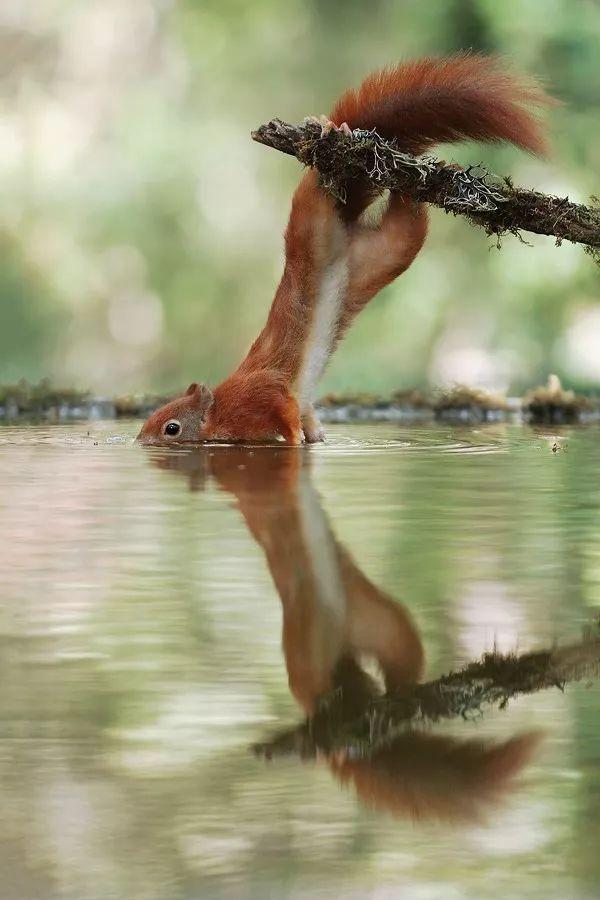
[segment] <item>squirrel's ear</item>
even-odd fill
[[[194,382],[187,389],[185,396],[193,397],[194,405],[198,407],[203,413],[208,411],[214,400],[213,394],[210,388],[206,385]]]

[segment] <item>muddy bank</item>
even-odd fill
[[[600,422],[600,390],[594,395],[585,395],[563,388],[558,378],[552,375],[546,384],[533,388],[522,397],[509,397],[461,385],[447,389],[426,393],[418,389],[397,391],[387,396],[365,393],[324,395],[317,404],[318,415],[324,423],[383,422],[417,422],[438,421],[460,424],[471,424],[508,421],[552,425],[575,423]],[[145,418],[155,409],[172,399],[171,395],[133,394],[113,398],[93,396],[91,393],[55,387],[45,380],[34,386],[22,380],[16,385],[0,386],[0,421],[40,421],[61,422],[75,420]]]

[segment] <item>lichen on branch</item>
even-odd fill
[[[514,186],[510,179],[493,175],[480,165],[461,168],[443,163],[431,156],[416,157],[400,150],[395,141],[382,138],[375,130],[356,129],[350,133],[335,129],[324,133],[319,123],[310,120],[296,126],[274,119],[251,133],[255,141],[296,157],[304,164],[318,170],[323,187],[343,203],[346,196],[348,183],[358,180],[368,180],[377,188],[395,190],[453,213],[467,217],[473,224],[483,227],[487,233],[499,237],[508,232],[520,236],[521,231],[554,236],[558,245],[564,240],[583,245],[596,260],[600,261],[600,207],[572,203],[567,197],[561,198]]]
[[[314,715],[307,721],[293,728],[289,728],[253,747],[255,754],[268,759],[278,756],[296,755],[305,758],[342,752],[356,758],[367,757],[405,731],[429,726],[442,720],[480,717],[486,707],[505,708],[510,701],[522,695],[535,693],[554,687],[564,689],[566,684],[598,678],[600,674],[600,636],[595,626],[579,643],[516,655],[491,652],[460,669],[428,682],[413,685],[396,694],[374,694],[358,709],[341,684],[330,694],[321,698]]]

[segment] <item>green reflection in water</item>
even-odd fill
[[[270,766],[248,754],[248,745],[299,716],[281,651],[281,605],[261,549],[276,533],[257,512],[250,453],[294,453],[301,462],[323,531],[312,534],[313,555],[333,541],[354,573],[404,606],[422,641],[430,679],[493,648],[522,651],[577,640],[600,606],[600,446],[596,429],[567,430],[559,435],[562,451],[551,452],[557,436],[502,426],[472,430],[380,427],[332,428],[328,445],[304,451],[238,450],[235,469],[221,464],[228,451],[216,447],[199,454],[162,455],[130,445],[137,425],[111,425],[10,429],[0,430],[0,552],[4,557],[0,613],[0,864],[6,897],[149,898],[298,896],[319,889],[336,897],[386,890],[390,896],[495,897],[509,891],[520,896],[592,896],[600,874],[597,857],[599,722],[599,688],[582,685],[527,697],[477,723],[454,722],[435,731],[446,738],[502,742],[530,729],[545,729],[546,739],[515,790],[497,807],[485,807],[478,822],[415,822],[371,811],[324,766],[285,762]],[[279,596],[290,572],[290,560],[280,573]]]

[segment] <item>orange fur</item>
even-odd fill
[[[215,401],[208,415],[204,431],[204,439],[233,441],[248,440],[260,441],[281,435],[287,443],[298,444],[301,440],[298,404],[289,391],[285,376],[276,370],[259,369],[245,373],[237,372],[216,388],[214,393]]]
[[[338,203],[321,189],[315,171],[308,171],[295,192],[285,237],[286,265],[265,326],[235,373],[215,389],[213,402],[197,432],[196,440],[260,440],[278,435],[289,443],[300,443],[303,433],[307,440],[320,440],[321,430],[312,408],[312,393],[328,359],[351,322],[372,297],[407,269],[423,245],[427,232],[426,207],[400,195],[393,195],[378,227],[368,227],[359,218],[377,193],[372,184],[358,180],[349,186],[346,204]],[[384,69],[369,76],[358,89],[345,92],[330,116],[337,126],[345,122],[352,128],[375,128],[385,138],[395,138],[400,149],[419,154],[441,141],[472,139],[491,142],[508,141],[533,153],[545,152],[545,133],[531,108],[552,102],[533,80],[512,76],[498,59],[464,53],[442,59],[429,58]],[[143,440],[161,441],[164,418],[161,411],[146,424],[139,437]]]
[[[536,732],[527,732],[498,743],[473,740],[463,740],[422,731],[410,731],[395,738],[386,746],[376,751],[367,759],[353,760],[342,755],[330,761],[331,769],[343,784],[351,784],[364,803],[373,809],[387,812],[394,816],[423,820],[434,819],[451,822],[468,822],[484,820],[489,807],[497,804],[514,786],[516,779],[531,760],[541,741],[541,735]]]
[[[388,691],[398,690],[418,680],[423,674],[424,652],[418,632],[405,608],[371,582],[355,563],[351,555],[338,541],[322,509],[306,468],[308,460],[297,452],[284,447],[280,451],[262,450],[249,457],[245,448],[230,448],[230,452],[215,454],[210,461],[211,473],[223,489],[233,494],[250,531],[263,550],[283,608],[283,646],[291,691],[307,714],[313,713],[318,699],[335,686],[337,677],[363,679],[362,670],[352,661],[363,654],[377,660]],[[331,606],[331,575],[336,583],[335,595],[340,602],[339,612]],[[329,551],[321,556],[324,547]]]
[[[533,79],[511,74],[501,59],[464,52],[445,58],[427,58],[383,69],[367,77],[358,90],[347,91],[334,107],[331,118],[338,125],[345,121],[353,128],[376,129],[382,135],[396,138],[400,147],[406,151],[417,155],[441,142],[454,142],[466,139],[508,142],[536,154],[543,154],[546,149],[545,133],[530,108],[547,105],[550,99]]]
[[[337,714],[349,723],[364,713],[367,704],[382,693],[375,679],[361,667],[363,655],[377,662],[387,691],[397,695],[423,677],[424,653],[419,634],[405,607],[370,581],[335,536],[310,479],[309,456],[290,448],[262,449],[249,454],[246,448],[228,447],[211,454],[167,454],[152,461],[187,476],[193,491],[211,474],[222,489],[233,495],[254,539],[263,550],[284,612],[282,642],[290,689],[303,711],[311,717],[331,692],[339,690],[342,703]],[[363,758],[341,750],[324,756],[333,775],[344,785],[351,785],[364,805],[400,817],[466,822],[479,820],[510,791],[539,744],[541,735],[529,732],[500,742],[465,740],[421,729],[401,733]]]

